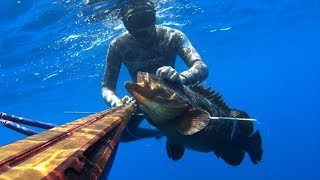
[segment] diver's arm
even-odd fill
[[[103,80],[102,85],[102,96],[106,103],[111,107],[117,106],[117,105],[121,104],[121,100],[120,99],[116,94],[116,87],[122,62],[122,59],[116,45],[115,46],[115,41],[112,41],[109,46],[106,61]]]
[[[203,80],[208,77],[208,69],[206,65],[202,60],[199,54],[193,46],[185,34],[180,31],[177,32],[179,32],[178,51],[179,56],[181,57],[189,68],[189,70],[182,72],[180,75],[186,78],[186,80],[185,84],[192,84]]]

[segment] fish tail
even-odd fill
[[[258,164],[261,161],[263,152],[262,147],[262,141],[261,136],[259,130],[258,130],[254,132],[254,133],[249,136],[246,144],[244,148],[245,150],[249,155],[251,160],[254,164]]]

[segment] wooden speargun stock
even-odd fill
[[[36,134],[2,147],[0,147],[0,176],[5,179],[99,179],[102,173],[106,176],[108,175],[118,146],[121,134],[135,109],[134,102],[131,101],[124,105],[100,112],[48,130],[42,133]]]

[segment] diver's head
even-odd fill
[[[122,21],[123,21],[124,25],[130,34],[137,39],[149,39],[155,32],[156,12],[154,3],[149,0],[129,0],[128,2],[123,5],[120,12]]]

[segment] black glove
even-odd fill
[[[187,83],[186,82],[186,78],[178,73],[175,69],[170,66],[165,66],[158,68],[158,69],[156,73],[156,75],[162,79],[166,79],[173,82],[183,84]]]

